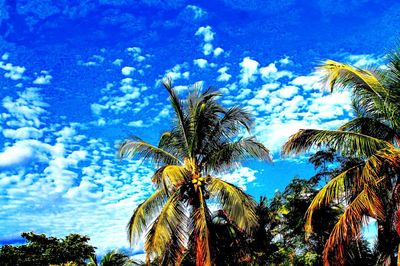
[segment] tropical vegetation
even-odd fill
[[[322,207],[339,203],[343,205],[344,209],[326,242],[323,254],[324,264],[344,264],[346,247],[354,239],[360,236],[360,229],[372,218],[378,222],[378,233],[377,248],[380,255],[380,265],[394,265],[400,238],[397,232],[399,207],[399,178],[400,152],[399,148],[400,102],[400,52],[396,51],[389,54],[389,63],[382,69],[366,70],[353,67],[349,65],[329,60],[319,67],[330,90],[345,89],[351,90],[353,110],[355,114],[354,118],[340,127],[336,130],[303,129],[294,134],[282,148],[284,154],[297,154],[312,150],[324,150],[331,149],[335,152],[344,156],[352,158],[353,163],[341,168],[319,192],[314,198],[307,210],[305,229],[308,236],[313,230],[313,222],[315,218],[315,212]],[[329,262],[334,257],[335,261]]]
[[[255,201],[238,187],[216,176],[221,173],[238,165],[242,159],[255,158],[271,162],[269,150],[252,136],[237,137],[243,132],[250,132],[252,119],[250,113],[238,106],[225,108],[218,103],[217,99],[221,93],[208,89],[202,92],[198,86],[194,87],[185,100],[180,99],[173,88],[170,80],[166,80],[162,83],[168,92],[174,114],[174,118],[171,130],[162,134],[157,146],[150,144],[137,137],[126,140],[119,148],[119,154],[121,158],[137,156],[156,163],[157,169],[152,179],[157,191],[135,209],[128,225],[129,238],[132,243],[138,241],[141,234],[146,233],[145,248],[148,263],[155,258],[162,265],[178,265],[190,260],[197,265],[210,265],[215,263],[216,257],[210,244],[216,240],[211,233],[213,219],[208,202],[219,205],[226,221],[234,224],[237,229],[249,233],[257,224]],[[194,258],[190,259],[191,254]]]
[[[129,241],[134,246],[145,234],[144,246],[146,262],[133,261],[128,254],[112,251],[99,258],[95,256],[95,248],[88,244],[89,237],[72,234],[62,239],[31,233],[22,233],[26,243],[21,245],[5,245],[0,248],[0,265],[86,265],[90,266],[165,265],[394,265],[400,265],[400,57],[400,51],[389,53],[387,66],[368,70],[329,60],[317,67],[330,91],[347,90],[351,92],[353,118],[335,130],[319,129],[302,129],[290,137],[281,150],[285,156],[308,153],[310,163],[314,165],[316,174],[308,179],[294,178],[283,191],[277,191],[272,198],[260,197],[258,203],[240,188],[229,182],[229,171],[239,166],[244,159],[256,159],[271,162],[270,151],[251,134],[252,118],[250,112],[239,106],[226,108],[219,103],[221,93],[195,85],[184,99],[179,97],[170,80],[166,80],[162,83],[168,93],[174,117],[169,130],[163,133],[155,146],[135,136],[124,141],[119,148],[119,158],[141,158],[147,163],[154,163],[156,169],[151,179],[155,192],[134,210],[127,227]],[[362,234],[362,228],[373,223],[377,224],[377,239],[375,243],[366,240]]]

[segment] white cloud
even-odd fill
[[[299,76],[295,78],[291,81],[291,84],[298,86],[302,86],[304,90],[308,91],[315,90],[321,90],[323,87],[320,81],[321,80],[321,76],[314,74],[310,74],[312,75],[304,76]]]
[[[195,35],[198,36],[203,36],[204,43],[205,42],[210,42],[214,40],[214,36],[215,34],[210,26],[205,26],[207,27],[202,26],[196,31]]]
[[[0,169],[3,168],[19,167],[27,165],[32,162],[39,161],[45,162],[49,160],[49,156],[54,152],[54,147],[48,144],[43,143],[37,140],[20,140],[10,147],[6,147],[4,151],[0,153]]]
[[[141,48],[139,47],[128,47],[126,50],[126,51],[131,52],[136,54],[140,54],[141,52]]]
[[[298,93],[299,89],[299,88],[295,86],[292,86],[288,85],[290,86],[285,86],[282,88],[276,91],[275,94],[279,97],[287,99],[291,98]]]
[[[186,63],[182,63],[184,64],[179,64],[175,65],[172,69],[166,71],[164,78],[169,78],[172,80],[184,79],[188,79],[190,74],[188,71],[184,71],[188,68]]]
[[[204,55],[210,55],[213,51],[213,45],[210,43],[205,43],[203,46],[203,51]]]
[[[219,47],[215,48],[217,49],[214,49],[213,53],[215,57],[217,57],[225,51],[221,48]]]
[[[205,59],[197,59],[193,60],[193,63],[200,68],[205,68],[207,65],[208,61]]]
[[[260,68],[260,72],[261,76],[264,81],[276,81],[284,77],[286,77],[290,78],[294,75],[289,71],[285,70],[279,71],[278,70],[275,64],[276,63],[270,63],[268,66]]]
[[[126,76],[132,75],[130,74],[133,73],[135,69],[135,68],[130,66],[126,66],[121,69],[121,73]]]
[[[227,67],[223,67],[219,69],[218,68],[218,72],[221,74],[217,77],[217,81],[229,81],[229,79],[233,76],[227,73],[227,72],[229,68]]]
[[[4,137],[8,138],[17,139],[37,139],[42,137],[43,133],[42,131],[32,127],[20,127],[22,128],[14,129],[4,129],[3,132]]]
[[[47,112],[42,108],[47,106],[47,104],[43,102],[39,93],[40,90],[37,88],[28,87],[23,91],[17,93],[20,98],[14,99],[9,96],[5,97],[2,102],[3,107],[7,110],[10,120],[6,121],[9,126],[29,127],[33,126],[37,128],[41,125],[41,121],[39,120],[39,116]]]
[[[7,61],[9,57],[9,53],[4,53],[1,58],[1,59],[6,61],[6,59]]]
[[[194,14],[194,19],[199,19],[203,17],[208,13],[206,12],[201,8],[197,6],[193,5],[189,5],[185,7],[187,8],[185,9],[187,9],[191,10]]]
[[[36,78],[33,82],[33,84],[42,85],[50,84],[50,82],[52,78],[52,76],[47,73],[49,72],[45,71],[41,71],[41,75]]]
[[[242,167],[238,169],[237,169],[230,173],[226,173],[218,177],[222,178],[221,179],[234,184],[235,185],[245,190],[247,189],[247,185],[252,182],[256,179],[256,178],[255,174],[259,171],[246,167]]]
[[[285,56],[285,57],[280,59],[279,62],[279,63],[283,65],[287,65],[292,63],[292,61],[291,61],[289,56]]]
[[[123,61],[122,59],[115,59],[113,62],[114,65],[121,66]]]
[[[249,57],[245,57],[241,63],[240,62],[241,70],[241,82],[243,85],[247,85],[250,82],[255,80],[255,76],[258,72],[258,68],[259,64],[258,62],[254,60]]]
[[[349,54],[351,55],[345,55],[344,60],[349,62],[352,66],[365,69],[366,68],[377,67],[383,64],[384,64],[384,59],[381,57],[374,57],[376,56],[369,54],[365,54],[355,55]]]
[[[5,64],[2,62],[0,62],[0,68],[6,71],[7,71],[4,75],[4,77],[9,78],[13,80],[18,80],[23,78],[23,74],[25,71],[26,70],[25,67],[17,66],[15,66],[10,63]]]
[[[146,127],[149,125],[144,124],[143,120],[138,120],[136,121],[132,121],[128,123],[128,126],[135,127]]]

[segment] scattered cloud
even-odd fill
[[[193,5],[189,5],[187,6],[186,7],[187,10],[191,10],[192,11],[194,15],[193,17],[196,21],[197,20],[203,17],[208,13],[201,8],[197,6]]]
[[[239,82],[245,86],[250,82],[255,80],[256,79],[255,75],[259,73],[258,72],[259,62],[258,62],[254,60],[249,57],[245,57],[241,63],[240,62],[241,70],[241,81]]]
[[[0,68],[6,71],[4,74],[4,77],[9,78],[13,80],[18,80],[23,78],[23,75],[26,69],[24,68],[26,67],[18,66],[14,66],[13,64],[9,63],[5,63],[1,61],[0,62]],[[8,58],[8,55],[6,56],[3,55],[4,58]]]
[[[41,73],[33,82],[33,84],[39,85],[43,85],[50,84],[50,82],[52,78],[52,76],[46,71],[41,71]]]
[[[194,60],[193,61],[194,65],[198,66],[200,68],[205,68],[207,65],[208,61],[205,59],[196,59]]]
[[[132,74],[134,72],[135,68],[130,66],[126,66],[121,69],[121,73],[126,76],[128,76]]]

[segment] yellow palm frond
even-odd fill
[[[349,183],[347,179],[356,179],[361,173],[363,169],[364,164],[362,163],[344,171],[329,181],[317,194],[312,201],[310,205],[307,210],[305,217],[306,217],[305,227],[306,237],[312,232],[312,221],[313,215],[315,211],[323,206],[327,206],[333,201],[338,199],[343,196],[346,190],[346,185]]]
[[[213,177],[210,182],[208,188],[211,197],[217,198],[220,202],[223,210],[227,213],[228,217],[235,222],[240,229],[250,232],[254,227],[257,223],[257,217],[255,211],[255,203],[253,199],[243,191],[239,188],[234,185],[222,180],[218,178]]]
[[[164,169],[162,177],[165,183],[166,182],[171,183],[174,187],[178,187],[183,183],[184,183],[188,174],[188,171],[183,167],[175,165],[169,165]]]
[[[169,196],[168,200],[165,204],[160,213],[154,222],[147,235],[144,248],[147,254],[148,258],[153,257],[158,257],[162,256],[165,252],[168,245],[171,242],[172,236],[176,237],[180,247],[183,247],[186,240],[185,236],[187,232],[184,232],[184,225],[187,218],[185,213],[185,209],[180,200],[181,191],[178,188],[173,194]]]
[[[163,204],[165,203],[166,199],[166,194],[164,190],[160,189],[154,193],[136,208],[127,226],[128,232],[128,239],[131,244],[135,243],[139,240],[139,236],[146,230],[149,222],[151,222],[156,212],[158,212]]]
[[[333,91],[334,87],[350,87],[356,90],[357,89],[362,88],[371,92],[378,95],[387,94],[387,91],[382,84],[374,74],[370,71],[358,69],[348,65],[331,60],[327,60],[325,63],[318,67],[317,71],[321,72],[324,76],[329,89]]]
[[[366,187],[347,207],[332,231],[325,245],[323,255],[324,265],[329,266],[329,260],[328,260],[330,252],[335,251],[335,259],[339,260],[344,265],[345,246],[351,239],[359,235],[361,226],[368,216],[379,220],[384,220],[385,218],[383,207],[380,198],[370,188]]]

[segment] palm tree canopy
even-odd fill
[[[296,134],[292,135],[282,148],[283,155],[297,154],[313,150],[333,149],[344,156],[356,158],[360,160],[358,164],[346,169],[331,179],[317,194],[310,205],[306,214],[306,221],[305,228],[308,233],[312,231],[312,218],[314,211],[333,202],[343,202],[346,207],[330,236],[325,246],[324,255],[324,264],[329,265],[328,257],[333,250],[339,261],[343,264],[344,252],[344,245],[348,244],[352,238],[359,236],[361,225],[366,221],[366,217],[372,217],[380,221],[386,221],[390,215],[384,204],[388,200],[378,192],[384,190],[391,191],[396,185],[397,180],[393,182],[393,178],[400,164],[399,136],[400,124],[399,100],[400,90],[400,53],[397,51],[390,55],[388,67],[382,70],[363,70],[341,63],[329,60],[318,68],[330,92],[337,89],[352,89],[352,103],[356,117],[335,130],[300,129]]]
[[[202,92],[200,86],[195,86],[185,100],[180,99],[173,87],[170,80],[165,80],[163,84],[169,94],[169,98],[174,114],[172,126],[170,130],[162,134],[157,145],[150,144],[137,137],[133,137],[122,143],[119,149],[119,157],[124,158],[137,157],[152,161],[158,167],[151,179],[156,189],[155,193],[136,208],[128,224],[128,235],[131,243],[136,242],[143,233],[147,232],[145,247],[147,254],[147,263],[152,258],[159,258],[160,263],[167,263],[179,264],[188,245],[195,244],[196,265],[210,265],[212,260],[211,256],[208,225],[211,221],[211,215],[205,200],[209,198],[216,200],[229,217],[242,230],[249,230],[256,225],[255,204],[254,200],[236,186],[220,179],[216,175],[233,167],[237,167],[243,159],[255,158],[270,162],[271,158],[267,148],[250,135],[252,124],[252,117],[249,112],[238,106],[226,108],[217,103],[221,93],[208,89]],[[245,133],[245,137],[238,136]]]

